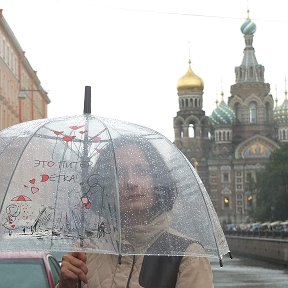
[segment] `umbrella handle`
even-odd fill
[[[85,86],[85,90],[84,103],[84,114],[91,114],[91,86]]]
[[[78,283],[77,288],[82,288],[82,283],[80,279],[78,279]]]

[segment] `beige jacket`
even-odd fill
[[[134,225],[133,227],[123,228],[122,233],[123,239],[129,239],[129,242],[124,240],[122,244],[133,247],[135,254],[135,265],[133,266],[133,256],[122,256],[120,265],[118,255],[102,254],[87,254],[88,278],[88,285],[84,286],[86,288],[126,288],[130,273],[133,268],[129,288],[140,288],[139,279],[139,275],[144,257],[141,252],[146,250],[165,230],[177,236],[177,232],[169,230],[169,218],[164,213],[151,222],[144,225]],[[182,258],[178,272],[176,288],[213,288],[213,276],[210,264],[207,258],[203,257],[198,257],[186,256]],[[204,256],[205,253],[199,244],[194,243],[189,245],[186,251],[190,254]]]
[[[83,286],[86,288],[126,288],[133,261],[133,256],[123,256],[119,265],[118,256],[105,254],[87,254],[88,274],[88,285]],[[184,256],[182,259],[179,269],[177,280],[176,288],[213,288],[213,276],[210,264],[207,258],[201,257]],[[138,279],[143,259],[143,255],[136,256],[136,260],[132,274],[129,287],[132,288],[140,288]]]

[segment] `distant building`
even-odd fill
[[[287,90],[285,102],[278,107],[270,92],[270,85],[264,81],[264,66],[258,64],[252,44],[256,26],[248,16],[246,20],[241,27],[245,42],[244,54],[242,64],[235,68],[236,83],[231,86],[231,94],[228,99],[228,103],[225,103],[223,95],[212,114],[208,117],[203,109],[203,96],[204,84],[201,78],[192,71],[190,59],[187,73],[178,80],[177,87],[179,99],[179,110],[174,120],[175,144],[186,156],[197,170],[210,196],[222,224],[229,223],[238,223],[252,221],[250,212],[256,205],[256,193],[255,188],[256,172],[264,167],[271,153],[283,143],[288,141],[288,103]]]
[[[42,87],[36,71],[34,71],[25,55],[25,53],[22,49],[13,32],[6,21],[2,13],[2,9],[0,9],[0,130],[15,124],[21,122],[47,117],[47,106],[50,102],[46,92]]]

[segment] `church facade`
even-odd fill
[[[205,185],[220,220],[221,224],[232,223],[238,224],[253,221],[252,212],[256,205],[256,193],[255,184],[257,171],[264,167],[272,151],[279,148],[281,143],[288,142],[288,102],[287,91],[285,91],[286,98],[279,107],[270,93],[270,83],[265,83],[264,76],[265,69],[262,65],[258,64],[253,46],[253,38],[257,27],[248,16],[241,28],[245,41],[244,55],[241,65],[235,68],[236,81],[231,87],[228,103],[225,103],[222,92],[222,99],[209,117],[203,109],[203,98],[204,84],[202,79],[193,72],[190,59],[187,73],[178,80],[177,87],[179,102],[179,110],[174,120],[175,145],[180,149],[191,162]]]

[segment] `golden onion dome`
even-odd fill
[[[187,73],[178,80],[177,85],[177,90],[179,91],[183,90],[196,88],[198,89],[202,89],[204,88],[204,84],[202,79],[194,73],[191,67],[191,61],[189,58],[189,67]]]

